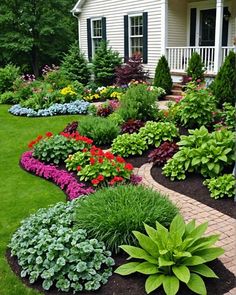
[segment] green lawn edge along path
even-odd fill
[[[28,149],[27,144],[39,135],[43,135],[48,131],[59,133],[69,123],[76,120],[81,120],[84,116],[73,115],[38,118],[17,117],[8,113],[9,105],[2,105],[0,108],[0,120],[1,124],[0,131],[0,295],[25,295],[38,294],[40,293],[25,286],[15,274],[11,270],[5,257],[6,249],[12,235],[19,225],[21,221],[32,213],[36,212],[39,208],[43,208],[61,201],[65,201],[65,195],[57,186],[47,181],[23,171],[19,166],[19,160],[22,153]]]

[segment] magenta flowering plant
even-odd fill
[[[66,171],[60,169],[54,165],[50,164],[46,164],[38,160],[33,157],[32,151],[26,151],[22,156],[20,161],[21,165],[25,170],[43,178],[53,181],[56,184],[63,190],[64,190],[70,201],[83,195],[87,195],[93,193],[94,191],[92,188],[87,186],[83,183],[77,181],[73,174]]]

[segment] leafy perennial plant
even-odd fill
[[[41,209],[23,221],[20,227],[13,236],[9,245],[11,249],[11,254],[16,256],[22,269],[21,273],[21,277],[28,277],[31,284],[38,280],[42,281],[42,286],[44,290],[48,290],[55,285],[57,289],[66,292],[73,291],[74,293],[84,290],[89,291],[99,289],[102,285],[106,283],[112,272],[111,266],[114,264],[114,260],[110,257],[111,253],[105,249],[104,244],[95,239],[88,239],[86,231],[73,226],[73,222],[75,216],[76,200],[69,203],[59,203],[55,206],[48,209]]]
[[[163,285],[164,290],[167,295],[173,295],[177,294],[181,282],[186,284],[190,290],[198,294],[206,295],[207,293],[204,281],[201,276],[209,278],[217,278],[217,276],[205,263],[215,259],[225,252],[223,249],[218,247],[212,247],[219,238],[219,235],[203,236],[207,228],[208,224],[204,223],[196,227],[194,220],[185,225],[183,218],[178,214],[172,222],[169,230],[156,221],[156,229],[144,223],[144,225],[147,235],[141,233],[137,231],[132,231],[139,243],[140,247],[136,247],[129,245],[123,245],[119,247],[129,254],[130,258],[138,259],[140,261],[130,262],[119,267],[115,272],[122,275],[128,275],[137,272],[148,275],[145,285],[145,289],[148,294]]]

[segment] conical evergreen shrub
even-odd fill
[[[228,102],[234,105],[236,98],[236,54],[232,51],[231,51],[228,56],[227,56],[216,77],[211,86],[212,91],[216,98],[219,104],[220,107],[224,104],[222,103]]]
[[[163,88],[167,94],[171,93],[172,85],[172,80],[169,67],[168,64],[168,62],[165,56],[163,55],[159,60],[157,65],[155,73],[154,84],[155,86]]]
[[[87,62],[85,58],[83,53],[81,53],[80,49],[77,42],[73,43],[70,48],[68,53],[64,56],[61,67],[62,72],[66,75],[69,80],[73,81],[77,81],[85,85],[89,82],[90,78],[90,73]]]
[[[110,48],[108,48],[108,43],[104,41],[101,41],[99,46],[95,54],[92,62],[93,64],[93,70],[95,83],[102,86],[112,85],[115,81],[115,69],[119,66],[121,65],[122,61],[121,57],[120,57],[118,52],[114,51]]]
[[[188,65],[187,72],[187,76],[192,78],[192,81],[196,81],[199,80],[203,81],[204,79],[204,75],[205,69],[204,64],[201,59],[201,56],[196,52],[194,52],[189,60]]]

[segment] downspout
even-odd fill
[[[72,11],[72,15],[76,18],[77,18],[78,24],[78,38],[79,48],[81,45],[81,39],[80,24],[80,15],[81,11]]]

